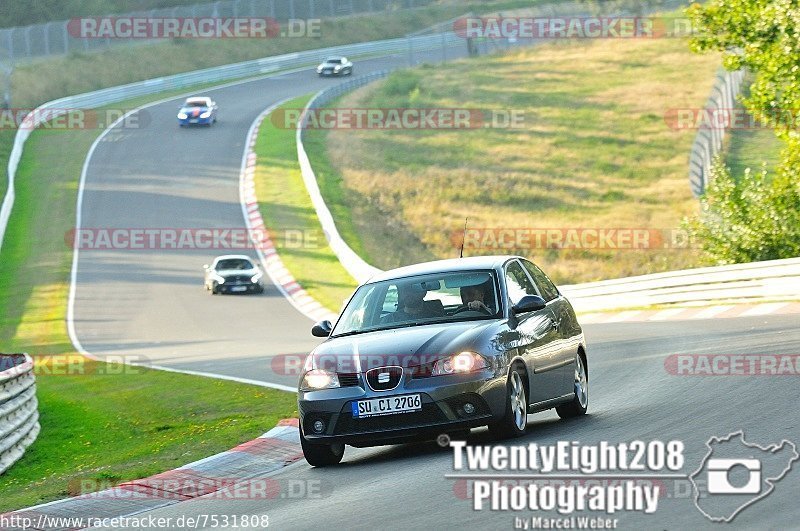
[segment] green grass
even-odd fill
[[[276,126],[268,117],[263,123],[259,131],[256,144],[257,166],[255,174],[256,191],[262,217],[268,230],[279,237],[273,238],[279,255],[284,264],[312,297],[332,311],[337,312],[357,285],[355,281],[340,264],[336,256],[326,243],[310,197],[304,185],[297,158],[295,130]],[[298,246],[280,236],[288,230],[298,230],[310,236],[309,245]],[[285,103],[276,113],[280,113],[282,109],[302,109],[311,96],[304,96]],[[334,215],[340,230],[348,225],[339,222],[341,218]]]
[[[74,224],[77,183],[86,153],[99,130],[37,130],[30,136],[16,178],[17,199],[2,251],[3,273],[0,277],[0,338],[4,351],[27,351],[40,361],[37,380],[42,432],[23,458],[0,478],[0,512],[76,494],[74,489],[80,480],[94,480],[115,483],[164,471],[230,448],[255,437],[274,426],[278,419],[297,415],[295,394],[235,383],[142,369],[117,374],[106,364],[87,361],[75,354],[66,332],[65,317],[72,254],[63,237]],[[71,375],[49,370],[45,361],[51,357],[73,360],[86,375]],[[122,104],[127,109],[165,96],[161,94]]]
[[[707,99],[720,58],[691,54],[685,41],[674,39],[622,39],[556,43],[398,73],[384,81],[346,96],[339,105],[357,108],[409,106],[523,111],[525,118],[523,128],[456,131],[380,130],[335,130],[313,145],[312,160],[329,159],[322,165],[325,177],[336,186],[324,188],[333,207],[358,230],[344,232],[353,247],[362,247],[375,266],[387,268],[405,264],[426,253],[443,258],[458,255],[451,235],[462,228],[467,216],[472,228],[625,228],[674,229],[699,206],[691,194],[687,177],[688,157],[695,132],[671,130],[664,121],[667,109],[699,107]],[[471,254],[517,251],[533,257],[559,282],[581,282],[692,267],[698,261],[697,251],[668,249],[622,250],[488,249]]]

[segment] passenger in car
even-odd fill
[[[428,318],[443,317],[445,314],[442,302],[438,300],[432,300],[428,301],[424,300],[427,291],[421,287],[410,284],[398,286],[398,310],[385,316],[383,322],[398,322],[407,321],[419,318]]]

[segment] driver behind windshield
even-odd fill
[[[465,286],[460,288],[460,292],[463,308],[475,311],[483,311],[489,314],[495,314],[494,310],[488,307],[486,303],[486,287],[484,283],[479,285]]]

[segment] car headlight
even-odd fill
[[[341,65],[338,65],[334,67],[334,71],[338,71],[337,72],[342,68]]]
[[[200,118],[207,118],[211,116],[211,111],[209,110],[205,112],[204,111],[201,115],[200,113]]]
[[[317,72],[320,73],[321,73],[323,68],[321,65],[317,67]]]
[[[258,272],[250,278],[251,282],[252,283],[256,283],[262,278],[263,274],[262,272]]]
[[[186,119],[188,116],[187,114],[183,112],[179,112],[178,114],[178,118],[184,120],[182,119]]]
[[[488,364],[484,357],[474,352],[464,351],[446,358],[435,361],[431,375],[441,375],[472,372],[487,368]]]
[[[225,280],[225,278],[220,275],[216,274],[217,273],[212,273],[211,276],[212,280],[214,280],[220,284],[224,284]]]
[[[340,384],[336,373],[322,369],[314,369],[305,373],[302,379],[300,386],[300,390],[313,390],[339,388]]]

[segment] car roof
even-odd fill
[[[325,58],[325,61],[337,60],[341,60],[345,58],[344,56],[329,56]]]
[[[210,97],[190,97],[185,100],[185,103],[210,103],[211,99]]]
[[[490,255],[440,260],[410,265],[382,272],[370,278],[367,283],[371,283],[394,279],[434,273],[477,270],[498,269],[507,261],[514,258],[523,258],[513,255]]]
[[[220,255],[222,256],[217,256],[214,260],[214,262],[217,262],[221,260],[228,259],[245,259],[251,262],[255,262],[254,261],[250,256],[244,255]]]

